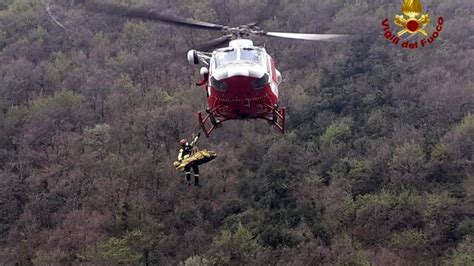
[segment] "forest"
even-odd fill
[[[85,0],[0,0],[0,265],[450,265],[474,265],[474,2],[470,0],[422,0],[423,8],[433,19],[426,29],[432,33],[440,16],[444,18],[443,30],[433,44],[417,49],[405,49],[386,40],[381,22],[387,17],[395,32],[394,16],[401,13],[402,0],[96,0],[131,7],[146,7],[159,13],[234,26],[256,21],[267,31],[356,34],[363,38],[352,42],[336,43],[254,38],[255,45],[263,46],[274,59],[283,79],[280,89],[280,105],[287,107],[287,133],[281,134],[262,120],[228,121],[209,138],[201,136],[197,147],[216,151],[219,157],[200,168],[202,188],[184,186],[184,176],[173,167],[180,147],[179,140],[199,131],[196,112],[206,109],[206,93],[194,83],[200,79],[199,69],[188,64],[185,52],[212,38],[220,37],[218,33],[147,21],[128,19],[84,9]],[[45,10],[48,3],[63,28],[54,22]]]

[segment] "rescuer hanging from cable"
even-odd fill
[[[185,159],[187,159],[194,154],[195,150],[193,148],[199,139],[201,132],[199,132],[197,136],[193,137],[193,139],[190,143],[185,139],[180,140],[181,148],[178,155],[178,162],[182,163]],[[195,163],[191,163],[187,165],[184,168],[186,180],[187,185],[191,185],[191,168],[192,168],[194,175],[194,186],[199,186],[199,169],[197,164]]]
[[[191,186],[191,168],[194,173],[194,186],[200,186],[199,179],[199,170],[198,166],[211,161],[217,157],[217,155],[214,151],[204,150],[198,150],[195,146],[200,136],[200,131],[196,137],[193,133],[193,138],[191,142],[189,142],[185,139],[180,140],[181,147],[178,156],[178,161],[173,162],[177,170],[185,172],[186,184]]]

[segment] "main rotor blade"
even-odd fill
[[[166,15],[160,14],[149,10],[145,8],[128,8],[123,6],[105,3],[100,3],[90,0],[86,2],[86,8],[91,11],[104,13],[128,18],[141,19],[155,21],[159,21],[167,23],[196,28],[214,30],[222,30],[225,26],[217,24],[205,22],[200,21],[191,19],[187,19]]]
[[[217,47],[230,41],[231,39],[232,41],[232,34],[228,34],[230,35],[223,36],[209,41],[203,44],[198,47],[199,50],[205,50]]]
[[[316,34],[296,33],[274,32],[264,32],[263,35],[275,37],[294,39],[304,40],[321,41],[336,42],[353,40],[358,38],[358,37],[354,35],[332,34]]]

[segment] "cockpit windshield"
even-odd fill
[[[214,68],[218,68],[233,62],[240,61],[244,61],[249,62],[263,66],[266,66],[265,62],[265,54],[262,49],[258,48],[251,47],[247,48],[232,48],[220,51],[215,54],[213,58],[214,60]]]
[[[264,66],[264,56],[262,50],[255,48],[244,48],[240,49],[240,54],[239,59],[242,61],[248,61]]]
[[[223,51],[218,52],[214,57],[215,63],[215,67],[217,68],[237,60],[237,50],[233,48],[232,49],[228,49]]]

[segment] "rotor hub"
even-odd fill
[[[237,39],[229,42],[229,47],[236,47],[234,48],[243,47],[248,47],[253,46],[253,41],[248,39]]]

